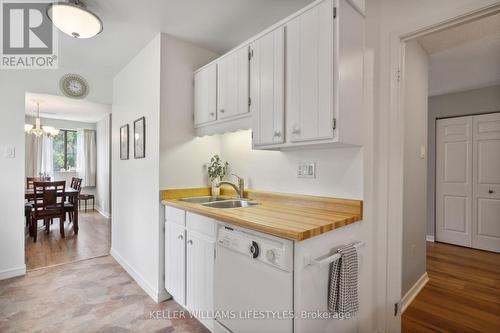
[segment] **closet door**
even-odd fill
[[[472,247],[486,250],[500,252],[500,113],[490,114],[475,116],[473,120],[474,131],[473,150],[474,159],[473,170],[473,219],[472,242]]]
[[[443,242],[470,247],[472,242],[472,144],[472,127],[473,121],[472,116],[437,120],[436,137],[436,240]]]

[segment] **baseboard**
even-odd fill
[[[111,218],[111,214],[105,211],[100,207],[96,205],[95,208],[96,211],[106,218]]]
[[[403,297],[401,301],[401,313],[403,313],[427,283],[429,280],[427,272],[425,272],[410,289]]]
[[[111,247],[110,253],[111,255],[139,285],[155,302],[159,303],[169,298],[171,296],[165,291],[159,291],[152,287],[127,261],[118,253]]]
[[[26,274],[26,265],[21,266],[23,267],[14,268],[1,271],[0,272],[0,280],[8,279],[11,278],[19,276],[22,276]]]
[[[426,235],[426,241],[431,242],[435,242],[435,236],[431,235]]]

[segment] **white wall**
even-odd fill
[[[160,188],[207,186],[203,164],[207,162],[210,154],[219,152],[219,142],[217,137],[195,138],[192,126],[193,104],[193,88],[192,73],[197,68],[213,59],[217,54],[160,33],[115,77],[112,130],[112,254],[152,298],[158,301],[166,298],[163,283],[163,212],[160,207],[159,196]],[[119,127],[129,123],[132,137],[133,121],[143,115],[146,119],[146,159],[134,159],[132,139],[130,143],[130,160],[120,160],[119,151]]]
[[[208,181],[204,164],[209,162],[212,155],[220,152],[219,139],[215,136],[208,136],[196,139],[193,124],[194,100],[193,93],[193,71],[217,57],[217,54],[194,45],[171,37],[167,35],[162,35],[163,40],[162,47],[161,113],[160,148],[160,189],[208,186]]]
[[[429,87],[429,95],[434,96],[459,91],[463,91],[490,86],[500,83],[500,35],[493,35],[459,46],[441,51],[430,56]]]
[[[83,122],[60,119],[46,118],[41,118],[41,122],[42,126],[45,125],[52,126],[59,129],[67,129],[71,130],[84,129],[91,129],[96,130],[96,123]],[[25,119],[26,123],[31,124],[35,124],[36,117],[26,116]]]
[[[277,192],[283,192],[359,199],[363,199],[363,157],[362,148],[313,149],[309,148],[289,151],[267,151],[251,149],[251,130],[224,134],[220,136],[221,146],[221,157],[230,163],[230,171],[245,178],[247,188]],[[316,178],[297,178],[297,167],[299,162],[316,162]],[[228,175],[228,179],[234,180]]]
[[[159,178],[160,108],[160,79],[161,35],[157,36],[131,60],[116,76],[114,80],[112,135],[112,245],[111,254],[131,275],[152,298],[156,300],[160,298],[159,259],[159,236],[160,231],[159,218]],[[142,159],[134,159],[133,144],[133,121],[144,116],[146,121],[146,157]],[[119,136],[120,126],[129,124],[130,130],[129,160],[120,160]]]
[[[427,109],[428,87],[428,71],[429,63],[428,55],[417,41],[411,41],[406,44],[405,53],[405,64],[404,71],[405,81],[404,119],[405,123],[404,152],[404,159],[403,228],[403,260],[402,297],[411,288],[426,271],[426,228],[427,206],[426,201],[427,191],[426,187],[427,159],[420,156],[422,147],[427,152]]]
[[[91,88],[87,99],[92,101],[110,104],[111,100],[112,83],[111,79],[96,73],[82,72],[74,68],[61,68],[57,70],[0,70],[0,115],[2,119],[0,123],[0,210],[3,214],[0,218],[0,253],[9,253],[9,255],[0,255],[0,279],[9,276],[23,274],[25,268],[24,259],[24,189],[25,185],[24,172],[24,153],[25,92],[32,92],[54,94],[59,94],[59,80],[63,74],[70,72],[78,73],[85,77],[89,83]],[[6,148],[15,148],[16,152],[15,158],[5,158],[4,153]]]
[[[97,157],[96,189],[96,207],[103,215],[108,216],[111,214],[111,188],[110,184],[111,170],[111,115],[107,115],[96,123],[96,135]]]

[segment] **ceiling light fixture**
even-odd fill
[[[103,24],[99,17],[87,9],[85,8],[85,4],[78,0],[71,0],[68,2],[59,2],[50,4],[47,8],[47,15],[58,29],[70,36],[83,39],[93,37],[100,33],[103,29]]]
[[[54,137],[58,135],[59,133],[59,129],[57,129],[51,126],[41,126],[41,122],[40,113],[39,109],[40,101],[36,101],[37,107],[37,117],[35,121],[35,125],[29,124],[25,124],[24,127],[26,133],[35,135],[37,137],[41,137],[39,136],[45,135],[49,137]]]

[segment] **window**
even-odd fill
[[[59,134],[53,138],[53,167],[54,171],[65,171],[76,170],[76,162],[77,140],[77,132],[73,130],[60,130]]]

